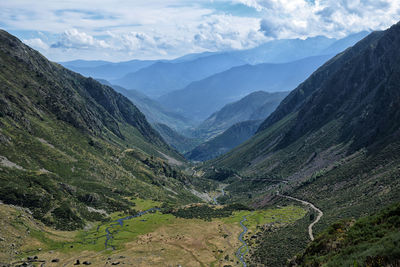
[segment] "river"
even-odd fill
[[[243,238],[246,233],[248,230],[248,229],[243,223],[248,220],[247,219],[246,216],[243,216],[243,218],[240,222],[241,227],[242,225],[243,230],[240,234],[238,240],[244,244],[237,250],[237,251],[236,255],[244,267],[246,267],[247,266],[245,260],[244,261],[244,256],[247,252],[249,248],[248,247],[248,246],[244,240]],[[242,250],[243,248],[247,248],[243,251]]]
[[[158,211],[161,209],[157,208],[150,208],[150,209],[143,211],[140,212],[135,215],[132,215],[122,218],[112,222],[115,222],[105,229],[106,234],[105,247],[107,249],[109,245],[108,244],[109,240],[113,239],[113,233],[116,232],[118,232],[118,230],[114,231],[114,232],[110,232],[110,227],[111,229],[115,226],[119,226],[118,225],[122,227],[124,223],[125,220],[128,220],[142,216],[150,212],[154,211]],[[110,246],[114,251],[115,249],[115,247],[111,245]]]

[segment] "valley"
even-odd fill
[[[25,212],[6,205],[0,205],[0,210],[6,215],[1,223],[13,232],[17,230],[30,233],[20,238],[19,242],[30,242],[31,245],[12,248],[18,251],[19,257],[25,259],[37,257],[39,261],[45,261],[47,266],[73,266],[78,260],[82,264],[89,262],[96,266],[100,265],[105,266],[117,263],[130,265],[151,266],[173,266],[180,263],[189,266],[222,266],[227,265],[240,266],[239,258],[235,256],[240,249],[243,234],[241,226],[245,226],[248,231],[244,238],[248,240],[257,233],[257,229],[264,224],[273,224],[277,227],[290,224],[304,216],[307,212],[303,207],[290,205],[284,207],[253,211],[236,211],[230,217],[214,218],[210,220],[179,218],[167,213],[163,213],[158,210],[148,211],[162,204],[155,202],[136,199],[134,208],[148,212],[140,216],[124,220],[122,224],[118,222],[127,216],[119,213],[110,214],[110,222],[90,225],[90,229],[71,232],[65,232],[55,231],[40,224],[35,225],[28,221],[30,215]],[[2,237],[9,240],[9,235]],[[247,220],[243,223],[245,216]],[[112,233],[111,238],[108,233]]]
[[[136,59],[120,62],[100,60],[77,60],[53,62],[26,44],[33,41],[18,38],[4,30],[0,30],[0,267],[29,266],[204,266],[225,267],[294,266],[398,266],[400,262],[400,71],[400,22],[384,30],[340,33],[340,39],[315,35],[289,39],[265,36],[272,30],[261,20],[257,31],[265,40],[245,48],[207,50],[165,59]],[[70,46],[80,37],[86,41],[79,49],[88,51],[91,44],[97,47],[92,52],[107,48],[112,43],[98,42],[75,29],[64,32],[63,39],[47,47],[55,51],[62,46],[66,55],[73,50]],[[124,39],[124,45],[146,41],[147,36],[132,32],[135,41]],[[164,43],[158,47],[161,56],[172,47]],[[199,43],[205,36],[195,35],[192,40]],[[120,46],[112,53],[122,53]]]

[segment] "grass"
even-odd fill
[[[398,203],[387,208],[373,215],[364,217],[357,220],[344,220],[334,223],[319,235],[317,239],[308,246],[304,254],[298,256],[297,263],[303,266],[318,266],[322,265],[327,266],[397,266],[400,261],[400,235],[399,231],[400,223],[400,204]]]
[[[244,211],[234,212],[233,216],[226,218],[221,219],[226,223],[239,223],[245,215],[247,220],[243,223],[250,229],[254,229],[258,225],[262,225],[270,223],[284,224],[291,223],[303,217],[307,213],[302,207],[290,205],[291,206],[287,206],[273,209],[259,210],[253,211]]]
[[[124,221],[124,226],[114,226],[113,231],[114,238],[110,242],[117,250],[105,250],[104,244],[105,240],[105,230],[113,222],[104,222],[94,226],[89,230],[83,230],[72,232],[47,231],[31,230],[30,238],[37,241],[30,243],[34,244],[22,256],[26,257],[33,253],[38,254],[40,258],[50,260],[56,257],[62,262],[72,262],[76,259],[86,259],[95,264],[103,264],[108,257],[117,258],[123,255],[125,264],[132,264],[145,258],[142,266],[163,266],[170,264],[185,263],[189,265],[211,266],[228,265],[237,266],[235,255],[238,248],[242,245],[237,238],[242,230],[238,222],[247,214],[249,230],[253,232],[261,225],[272,222],[279,224],[286,224],[301,218],[305,212],[302,208],[295,206],[283,207],[265,210],[234,212],[231,217],[221,218],[214,218],[210,221],[198,219],[190,219],[178,218],[170,214],[165,214],[158,212],[147,214],[140,217]],[[140,199],[132,199],[135,209],[140,210],[160,205],[160,202]],[[111,213],[112,221],[125,216],[119,212]],[[36,247],[42,247],[42,252],[35,251]]]

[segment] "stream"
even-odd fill
[[[247,266],[245,260],[244,261],[244,256],[247,252],[248,250],[248,246],[244,240],[243,238],[246,233],[248,230],[248,229],[243,223],[248,220],[247,219],[246,216],[243,216],[243,218],[240,222],[241,227],[242,225],[243,230],[240,234],[238,238],[240,242],[244,243],[243,244],[237,251],[236,255],[244,267],[246,267]],[[244,248],[246,248],[246,250],[242,252],[243,247]]]
[[[150,212],[154,211],[158,211],[161,209],[157,208],[151,208],[140,212],[135,215],[131,215],[123,218],[117,219],[119,220],[114,221],[114,224],[112,224],[108,227],[105,229],[106,235],[105,245],[105,249],[107,249],[109,245],[108,244],[109,240],[113,239],[113,233],[116,232],[118,232],[118,230],[114,231],[114,232],[110,232],[110,228],[113,228],[114,226],[118,226],[118,225],[122,227],[124,223],[125,220],[128,220],[142,216]],[[111,250],[115,250],[115,247],[111,245],[109,246],[113,249]]]
[[[220,188],[221,190],[221,194],[218,195],[214,197],[213,198],[214,205],[218,205],[217,197],[224,196],[225,194],[224,188],[227,186],[225,185]]]

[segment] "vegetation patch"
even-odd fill
[[[400,262],[400,202],[387,208],[377,214],[361,218],[357,221],[351,220],[343,220],[333,224],[318,236],[307,248],[304,254],[297,257],[293,262],[301,266],[397,266]]]

